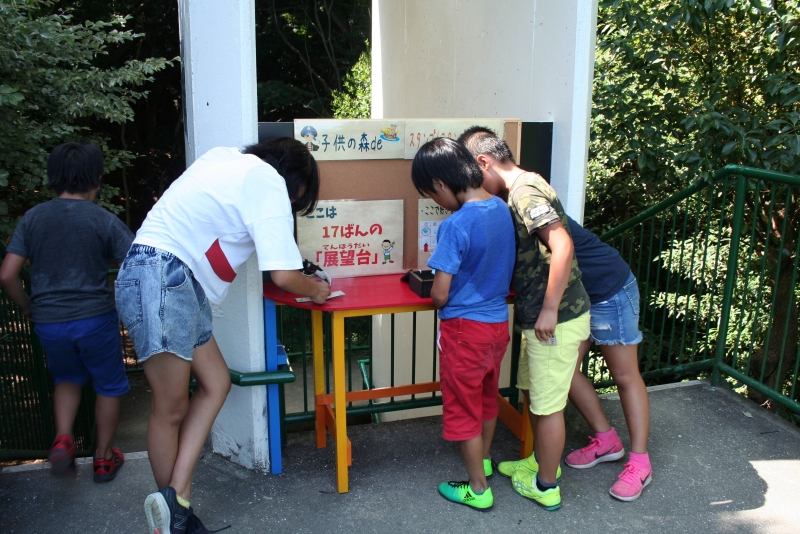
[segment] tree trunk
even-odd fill
[[[794,267],[792,261],[786,261],[781,269],[779,282],[776,288],[777,294],[772,312],[773,316],[772,329],[767,343],[751,356],[749,376],[774,389],[781,393],[789,371],[793,370],[798,348],[798,303],[794,297],[795,289],[792,285]],[[768,397],[749,387],[747,397],[761,404],[767,403]],[[761,379],[761,371],[763,365],[764,369],[763,381]],[[786,338],[784,349],[784,334]],[[765,355],[765,346],[767,350]]]

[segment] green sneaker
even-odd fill
[[[493,463],[491,459],[483,459],[484,473],[487,478],[493,475]]]
[[[515,471],[522,471],[533,475],[539,471],[539,466],[534,454],[533,454],[527,458],[521,460],[500,462],[497,466],[497,471],[502,475],[510,479]],[[562,472],[560,464],[557,468],[556,478],[560,481],[562,474]]]
[[[549,511],[553,511],[561,508],[561,498],[559,485],[541,492],[536,485],[536,473],[532,474],[519,470],[512,473],[512,484],[515,491],[522,496],[535,501]]]
[[[452,502],[472,507],[480,511],[487,511],[491,509],[493,505],[493,496],[491,488],[487,488],[485,492],[479,495],[475,494],[467,481],[456,482],[456,481],[442,482],[438,487],[439,493],[446,499]]]

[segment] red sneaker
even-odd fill
[[[100,458],[94,457],[93,463],[94,475],[94,482],[98,483],[103,482],[107,482],[113,480],[124,462],[124,455],[118,448],[114,447],[112,450],[112,460],[107,460]]]
[[[48,459],[51,465],[50,473],[57,477],[75,476],[75,465],[74,461],[76,450],[75,444],[70,436],[66,435],[60,435],[56,437],[49,454]]]

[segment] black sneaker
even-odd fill
[[[193,512],[192,508],[190,507],[191,516],[190,516],[187,530],[187,534],[212,534],[231,528],[231,524],[218,530],[208,530],[199,519]]]
[[[190,508],[186,508],[178,503],[176,493],[173,488],[168,486],[155,493],[149,494],[145,501],[145,510],[151,534],[187,534],[187,530],[192,513]]]

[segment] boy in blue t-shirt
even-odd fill
[[[440,379],[443,402],[443,438],[459,442],[470,481],[441,483],[438,492],[448,500],[484,511],[493,506],[493,496],[485,478],[492,473],[490,450],[498,412],[497,398],[500,365],[509,341],[507,297],[511,281],[516,253],[513,222],[505,203],[482,189],[482,174],[475,160],[463,146],[448,138],[437,138],[423,145],[415,156],[412,167],[412,180],[418,191],[454,213],[440,225],[437,246],[428,262],[435,272],[431,295],[440,320],[437,343],[440,355]]]
[[[120,397],[130,390],[123,362],[119,323],[112,291],[107,282],[109,263],[122,263],[133,239],[133,234],[116,216],[92,202],[101,184],[104,157],[96,145],[73,143],[61,144],[51,152],[47,163],[48,185],[59,197],[31,208],[21,219],[7,248],[7,253],[0,269],[0,283],[5,291],[35,324],[35,330],[45,351],[48,369],[54,378],[54,409],[56,437],[49,455],[52,473],[59,476],[75,474],[74,458],[76,451],[72,429],[80,402],[82,387],[91,378],[97,394],[96,406],[97,442],[93,464],[95,483],[113,480],[124,460],[121,451],[112,445],[119,417]],[[19,275],[27,259],[31,261],[31,297],[26,294]]]

